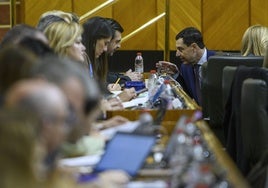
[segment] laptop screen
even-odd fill
[[[146,158],[150,153],[152,148],[155,143],[155,136],[143,135],[129,133],[117,132],[111,140],[107,144],[106,150],[98,164],[95,167],[95,172],[100,172],[105,170],[118,169],[123,170],[131,176],[135,176],[143,165]]]

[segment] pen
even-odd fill
[[[119,83],[120,79],[120,76],[116,81],[113,86]]]

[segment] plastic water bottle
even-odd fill
[[[135,60],[135,65],[134,63],[135,67],[135,72],[141,73],[141,75],[144,71],[144,66],[142,54],[141,52],[138,52],[136,57]]]
[[[173,109],[173,103],[172,103],[175,98],[174,94],[172,90],[172,88],[170,84],[170,80],[165,80],[164,82],[165,86],[165,90],[161,95],[161,97],[166,99],[168,103],[167,105],[167,109]]]
[[[156,91],[151,97],[150,99],[149,97],[149,100],[152,105],[158,100],[161,95],[165,90],[166,86],[164,83],[159,83],[159,85],[157,87]]]
[[[190,149],[188,145],[189,139],[188,135],[185,131],[186,126],[185,121],[186,121],[186,117],[182,116],[177,123],[175,130],[175,131],[172,135],[171,139],[172,145],[169,145],[170,154],[168,162],[169,167],[172,169],[172,173],[170,185],[171,188],[175,188],[180,187],[181,183],[181,181],[180,176],[191,158],[190,155]]]
[[[150,75],[148,79],[148,97],[151,98],[155,93],[157,89],[156,85],[157,83],[157,79],[158,79],[157,77],[156,70],[151,70],[150,73]]]

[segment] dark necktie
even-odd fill
[[[195,80],[195,87],[197,98],[197,102],[200,106],[201,104],[201,96],[200,77],[199,71],[200,65],[198,64],[194,64],[193,67],[194,74]]]

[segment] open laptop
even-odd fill
[[[136,176],[139,171],[143,165],[147,157],[151,151],[156,139],[155,136],[149,135],[144,135],[129,133],[121,132],[117,132],[111,140],[107,143],[106,150],[101,159],[97,164],[94,169],[95,172],[99,172],[107,170],[116,169],[124,170],[126,172],[132,177]]]

